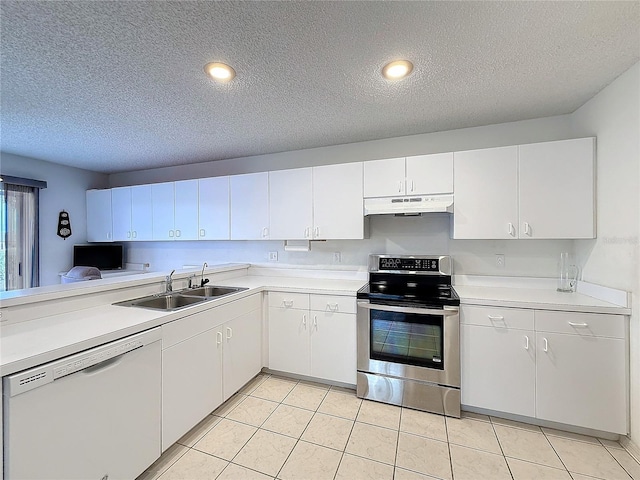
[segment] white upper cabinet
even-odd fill
[[[363,194],[363,162],[352,163],[269,172],[270,212],[270,238],[286,240],[327,239],[364,239]]]
[[[405,191],[405,157],[371,161],[364,162],[364,197],[382,197],[404,195]]]
[[[131,186],[131,240],[138,241],[153,240],[152,207],[152,189],[151,185]]]
[[[262,172],[250,174],[230,176],[231,210],[231,240],[248,240],[269,239],[269,172]]]
[[[196,240],[198,231],[198,180],[183,181],[152,184],[152,206],[153,240]]]
[[[313,238],[320,239],[364,239],[363,192],[363,162],[350,163],[313,167]]]
[[[112,223],[111,190],[107,189],[105,190],[90,190],[86,191],[87,225],[87,242],[113,242]]]
[[[120,187],[111,189],[111,205],[112,213],[113,235],[113,240],[118,241],[126,241],[131,240],[131,212],[132,206],[131,191],[131,187]]]
[[[594,150],[594,138],[577,139],[461,152],[454,153],[454,184],[455,192],[453,237],[473,239],[500,239],[509,238],[532,239],[595,238],[594,201],[595,197]]]
[[[113,239],[117,241],[133,241],[152,240],[152,220],[151,185],[142,185],[138,186],[113,188],[111,191],[112,199]]]
[[[174,228],[174,182],[152,184],[152,223],[153,227],[152,232],[153,240],[174,240],[175,235]]]
[[[448,194],[453,193],[453,152],[414,156],[406,158],[406,195],[414,195]]]
[[[281,240],[312,239],[313,221],[312,168],[301,168],[299,169],[284,170],[269,172],[269,200],[270,238]]]
[[[453,227],[453,238],[484,239],[504,239],[517,238],[518,214],[518,194],[517,190],[518,170],[518,146],[496,148],[459,152],[454,152],[454,189],[455,193]]]
[[[364,162],[364,198],[410,195],[424,195],[447,194],[453,193],[453,152],[445,153],[414,156]]]
[[[174,185],[174,227],[176,240],[198,240],[198,180],[193,180],[177,181]]]
[[[198,235],[200,240],[228,240],[230,237],[230,209],[229,186],[229,176],[208,178],[199,180],[199,196],[198,201],[199,231]]]
[[[594,208],[595,204],[594,188],[595,138],[584,138],[570,140],[523,145],[519,146],[519,204],[520,238],[537,238],[550,239],[573,238],[595,238]]]

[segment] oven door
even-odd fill
[[[362,372],[386,375],[394,377],[434,383],[460,388],[459,321],[459,308],[450,306],[439,308],[426,308],[372,303],[361,300],[357,302],[357,369]]]

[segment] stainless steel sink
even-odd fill
[[[172,311],[187,307],[196,304],[208,301],[209,299],[205,297],[191,296],[187,296],[177,293],[169,293],[165,294],[149,296],[121,302],[114,303],[114,305],[145,308],[166,311]]]
[[[227,295],[241,291],[246,290],[248,288],[240,287],[231,287],[208,285],[204,285],[206,286],[184,290],[180,292],[183,295],[189,296],[204,297],[218,297]]]
[[[229,287],[206,285],[207,286],[196,288],[183,290],[169,293],[153,295],[115,303],[113,305],[143,308],[166,311],[175,311],[193,305],[208,301],[248,289],[243,287]]]

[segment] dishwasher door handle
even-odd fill
[[[73,373],[82,373],[87,375],[96,374],[120,363],[122,359],[128,352],[115,357],[113,357],[79,371]],[[63,376],[59,378],[64,378]]]

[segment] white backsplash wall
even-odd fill
[[[128,243],[126,253],[127,261],[134,263],[150,263],[150,270],[168,270],[186,265],[225,263],[252,263],[265,264],[281,267],[290,265],[312,267],[324,267],[366,270],[369,253],[404,254],[450,254],[454,260],[454,274],[556,277],[559,253],[565,251],[573,253],[574,242],[570,240],[547,241],[543,240],[516,241],[502,240],[453,240],[449,238],[450,218],[449,214],[429,214],[422,217],[375,216],[370,218],[370,238],[363,240],[338,240],[318,242],[311,242],[311,252],[285,251],[283,241],[232,241],[148,242]],[[505,268],[498,268],[495,254],[505,254]],[[269,261],[269,252],[278,252],[278,262]],[[341,262],[334,262],[335,252],[340,253]]]

